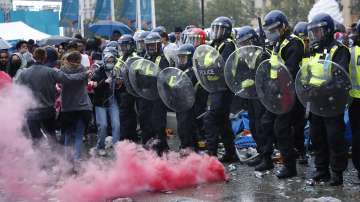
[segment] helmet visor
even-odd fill
[[[130,47],[131,49],[130,44],[120,44],[121,53],[122,51],[125,55],[126,54],[130,52]]]
[[[178,54],[177,56],[178,60],[178,64],[181,66],[183,66],[187,64],[189,59],[189,55],[187,54]]]
[[[326,36],[325,29],[324,25],[322,25],[318,24],[318,25],[309,26],[308,29],[308,35],[311,47],[312,46],[313,46],[320,43],[321,40],[325,39]]]
[[[202,45],[202,37],[199,35],[188,35],[186,43],[192,44],[195,48],[196,47],[200,45]]]
[[[161,44],[156,42],[152,43],[145,43],[146,52],[150,55],[153,55],[158,53],[158,49],[161,47],[158,47],[162,45]]]
[[[211,27],[211,31],[210,38],[213,40],[217,40],[223,38],[225,35],[226,28],[224,26],[216,24],[217,25],[212,25]]]
[[[145,45],[144,40],[139,40],[137,41],[136,42],[136,46],[137,52],[141,53],[142,52],[145,50]]]

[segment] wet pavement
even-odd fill
[[[326,184],[321,184],[313,186],[306,185],[306,177],[305,173],[309,174],[314,168],[310,166],[298,166],[299,176],[288,180],[278,180],[274,174],[278,168],[271,172],[266,174],[260,178],[260,176],[255,174],[252,168],[245,165],[236,164],[236,170],[227,173],[231,179],[227,182],[202,185],[185,189],[158,193],[147,193],[133,197],[133,201],[160,202],[164,201],[179,202],[196,202],[200,201],[223,202],[227,201],[232,202],[256,202],[258,201],[262,202],[303,201],[308,198],[333,197],[345,202],[360,201],[360,186],[356,184],[357,180],[357,173],[352,168],[350,164],[348,169],[345,174],[345,181],[344,186],[336,187],[331,187]],[[229,169],[228,164],[226,169]]]
[[[345,202],[360,202],[360,186],[356,170],[353,168],[351,160],[349,160],[349,165],[347,170],[344,175],[344,185],[337,187],[330,187],[327,183],[318,184],[314,186],[307,185],[307,182],[315,168],[313,166],[313,160],[311,157],[309,165],[298,165],[298,176],[294,178],[286,180],[278,180],[274,173],[281,167],[278,164],[273,171],[261,174],[257,172],[255,173],[253,168],[243,164],[238,163],[229,165],[225,165],[228,172],[229,180],[228,182],[198,185],[199,186],[178,190],[171,190],[158,193],[150,192],[131,197],[132,201],[143,202],[197,202],[201,201],[218,202],[275,202],[303,201],[308,198],[333,197]],[[175,151],[178,144],[178,139],[174,137],[169,140],[170,147]],[[236,168],[234,171],[234,164]]]

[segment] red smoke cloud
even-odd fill
[[[11,86],[0,90],[0,201],[28,201],[32,202],[47,201],[52,197],[64,202],[96,202],[119,197],[128,197],[144,191],[157,191],[182,188],[198,184],[226,180],[225,168],[216,158],[205,155],[191,154],[184,158],[179,158],[178,154],[172,153],[161,158],[154,153],[146,150],[137,144],[126,142],[120,142],[115,146],[116,160],[106,160],[92,159],[83,163],[79,174],[73,178],[65,174],[69,168],[63,160],[61,150],[54,152],[53,148],[46,150],[38,148],[34,150],[30,140],[23,135],[24,115],[27,109],[35,104],[28,90],[17,86]],[[51,168],[44,168],[48,161],[52,162]]]

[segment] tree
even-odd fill
[[[173,31],[176,26],[184,27],[191,24],[198,26],[200,25],[201,21],[200,1],[198,0],[157,0],[155,1],[156,19],[156,24],[164,26],[167,30],[169,32]]]
[[[233,21],[234,26],[238,26],[249,25],[251,21],[255,16],[254,1],[250,0],[211,0],[207,1],[207,6],[205,10],[205,23],[207,27],[211,25],[210,24],[215,18],[219,16],[223,16],[230,17]]]
[[[283,11],[287,16],[289,21],[290,25],[295,25],[297,22],[302,21],[307,21],[307,18],[308,14],[312,7],[315,2],[315,0],[289,0],[285,1],[281,0],[272,0],[271,2],[271,6],[265,8],[264,10],[266,13],[270,11],[275,9]]]

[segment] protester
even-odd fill
[[[89,97],[86,90],[87,80],[77,80],[69,82],[62,82],[61,101],[62,101],[61,114],[62,133],[64,133],[65,139],[65,147],[67,147],[75,141],[75,159],[79,160],[81,156],[82,145],[84,132],[87,125],[91,117],[92,105]],[[75,51],[67,54],[64,60],[64,64],[62,65],[61,69],[64,73],[69,74],[83,73],[87,71],[85,67],[81,65],[81,56],[80,52]],[[66,154],[69,158],[69,153],[67,150]]]
[[[9,54],[7,50],[0,50],[0,71],[6,71],[9,67]]]
[[[116,60],[115,56],[111,54],[106,54],[103,59],[103,63],[99,65],[100,67],[96,70],[92,79],[93,83],[94,91],[94,96],[93,103],[95,107],[96,124],[98,129],[97,138],[97,143],[96,148],[99,155],[105,155],[105,139],[108,135],[108,127],[110,122],[112,130],[111,129],[112,141],[114,145],[120,138],[120,115],[118,101],[120,94],[119,89],[122,85],[117,78],[115,78],[114,72],[114,68]]]
[[[115,29],[112,33],[110,40],[111,41],[118,41],[119,39],[122,35],[120,31],[116,30]]]
[[[49,67],[45,65],[47,57],[45,48],[37,48],[34,52],[34,58],[36,62],[29,68],[21,70],[15,79],[15,82],[26,86],[33,92],[36,102],[38,103],[36,107],[30,109],[26,116],[28,128],[31,136],[35,143],[42,139],[44,134],[41,131],[42,128],[48,136],[55,140],[55,106],[54,108],[55,100],[55,92],[56,94],[55,83],[61,83],[65,84],[68,82],[76,80],[81,81],[87,79],[87,72],[83,72],[69,75]]]
[[[58,59],[59,59],[58,53],[55,48],[48,46],[50,47],[46,47],[45,49],[47,53],[47,60],[45,65],[50,67],[53,68],[58,68],[60,67],[60,63]]]
[[[9,65],[7,71],[7,72],[11,77],[15,77],[15,76],[20,68],[25,68],[26,64],[27,64],[25,60],[23,60],[23,58],[21,54],[19,53],[14,53],[10,56]]]

